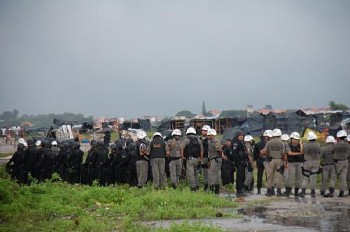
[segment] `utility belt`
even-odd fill
[[[346,161],[348,159],[334,159],[335,164],[336,163],[340,161]]]
[[[190,156],[185,158],[188,160],[198,159],[199,158],[194,156]]]
[[[323,164],[323,166],[335,165],[333,164],[335,163],[325,163],[327,164]]]
[[[222,158],[220,157],[213,157],[215,158],[210,158],[209,161],[214,160],[217,162],[219,161],[217,160]]]
[[[169,157],[169,159],[170,161],[174,160],[178,160],[182,157]]]
[[[273,160],[274,159],[278,159],[283,160],[283,158],[276,158],[268,157],[267,159],[269,162]]]

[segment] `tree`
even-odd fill
[[[330,109],[334,111],[339,110],[344,111],[349,109],[349,107],[344,104],[338,103],[338,104],[333,101],[330,101],[329,104]]]
[[[270,104],[267,105],[263,108],[266,109],[273,110],[273,109],[272,105],[268,105]]]
[[[190,111],[184,110],[179,112],[174,116],[183,116],[187,118],[191,118],[195,116],[195,114],[192,114]]]

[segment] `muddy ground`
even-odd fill
[[[195,222],[199,221],[203,223],[220,227],[228,231],[350,231],[350,197],[340,198],[336,197],[332,198],[325,198],[319,195],[313,200],[309,194],[304,199],[291,197],[267,197],[263,195],[252,194],[244,198],[235,198],[234,194],[226,194],[220,194],[220,197],[226,197],[233,201],[239,202],[240,206],[238,209],[222,209],[222,212],[240,214],[241,218],[223,218],[219,217],[210,219],[198,220],[190,220],[190,222]],[[174,223],[181,223],[183,220],[174,220],[172,221],[160,221],[144,222],[152,227],[161,227],[165,228]]]

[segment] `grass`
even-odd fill
[[[2,166],[0,170],[0,231],[151,231],[158,230],[153,228],[153,230],[142,223],[143,221],[156,220],[193,219],[214,218],[216,213],[227,207],[237,208],[237,204],[227,199],[219,198],[213,194],[201,192],[190,192],[187,187],[177,189],[155,190],[150,186],[140,189],[126,186],[108,187],[73,185],[60,181],[56,174],[50,181],[40,184],[33,184],[29,186],[21,186],[9,179]],[[222,231],[216,227],[186,221],[166,229],[161,229],[157,231],[198,231],[198,227],[202,231]],[[227,213],[223,214],[227,217],[233,216]]]

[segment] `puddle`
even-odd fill
[[[237,202],[242,202],[243,207],[245,202],[250,202],[250,205],[256,200],[265,200],[269,199],[269,203],[263,206],[249,206],[236,209],[228,208],[222,209],[222,212],[229,214],[238,214],[242,216],[241,218],[218,218],[191,220],[187,220],[191,223],[199,222],[210,225],[216,226],[228,231],[288,231],[292,232],[301,231],[350,231],[350,198],[324,198],[320,197],[315,199],[310,198],[309,196],[303,199],[285,198],[267,198],[261,195],[251,195],[241,201],[237,198],[219,194],[223,197],[228,197]],[[145,222],[145,224],[154,227],[160,227],[167,228],[173,224],[179,224],[186,220],[169,220],[170,221],[159,221]]]
[[[264,223],[278,224],[279,225],[289,227],[296,227],[312,228],[321,231],[350,231],[349,218],[350,220],[350,209],[349,205],[339,202],[323,202],[315,200],[308,201],[306,200],[293,200],[287,199],[285,200],[271,203],[271,205],[267,206],[252,207],[246,208],[239,208],[236,213],[253,218],[255,217],[263,219]]]

